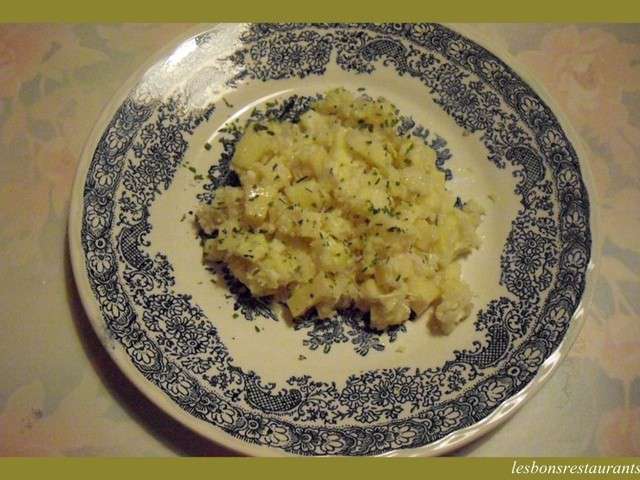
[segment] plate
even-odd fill
[[[533,89],[510,66],[471,39],[439,24],[220,24],[183,40],[143,68],[107,106],[86,148],[77,173],[70,215],[70,251],[78,290],[93,327],[117,364],[139,389],[167,413],[205,437],[248,455],[440,455],[486,432],[505,419],[541,385],[567,351],[580,326],[580,311],[591,263],[592,217],[585,173],[565,125]],[[228,164],[238,139],[228,125],[262,113],[292,119],[307,107],[311,97],[336,86],[387,98],[398,106],[403,117],[401,127],[436,150],[438,166],[448,173],[449,185],[462,199],[475,198],[487,211],[479,230],[483,246],[463,261],[463,276],[474,291],[474,313],[449,336],[432,335],[420,318],[381,334],[370,329],[362,317],[349,311],[330,321],[285,322],[269,303],[251,297],[241,283],[230,281],[229,288],[212,282],[212,273],[205,266],[192,212],[230,178]]]

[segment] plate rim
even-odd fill
[[[84,310],[94,332],[112,360],[137,390],[166,414],[198,435],[237,453],[250,456],[287,457],[298,456],[284,450],[243,441],[219,428],[193,416],[179,407],[156,385],[148,380],[135,367],[121,345],[109,337],[84,271],[85,261],[80,241],[84,184],[97,142],[118,107],[149,68],[168,56],[177,46],[219,25],[246,25],[242,23],[199,24],[186,30],[159,49],[137,68],[106,102],[87,137],[80,155],[73,183],[69,212],[67,234],[74,282]],[[442,23],[445,27],[473,41],[509,66],[550,109],[576,152],[582,178],[589,200],[591,251],[589,263],[585,271],[585,288],[562,341],[540,366],[536,374],[524,388],[504,401],[489,415],[471,425],[455,431],[434,442],[410,449],[397,449],[375,455],[381,457],[416,457],[446,454],[467,444],[496,428],[514,415],[518,409],[538,392],[566,357],[584,325],[586,308],[591,302],[593,291],[593,277],[598,266],[602,246],[599,231],[599,206],[587,149],[582,138],[550,94],[520,62],[505,48],[468,24]]]

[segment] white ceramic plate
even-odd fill
[[[578,315],[590,264],[592,236],[589,198],[581,165],[572,142],[547,104],[506,64],[473,41],[439,25],[239,25],[223,24],[183,41],[136,76],[108,106],[85,151],[77,175],[70,215],[70,242],[73,267],[80,295],[96,332],[124,373],[151,399],[176,419],[210,439],[250,455],[419,455],[444,453],[491,429],[534,392],[565,353],[579,327]],[[384,96],[400,108],[405,128],[437,150],[439,167],[451,171],[449,186],[463,199],[474,198],[488,211],[481,225],[482,247],[464,260],[463,275],[475,293],[475,312],[449,336],[433,336],[419,319],[382,335],[371,330],[359,315],[345,315],[325,323],[309,320],[293,326],[281,320],[268,303],[252,299],[237,282],[230,289],[211,283],[212,274],[201,264],[201,248],[190,212],[213,195],[217,187],[230,180],[228,165],[237,138],[224,130],[230,121],[249,117],[255,108],[290,119],[305,108],[305,99],[336,86]]]

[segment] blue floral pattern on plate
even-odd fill
[[[365,76],[382,67],[419,80],[439,105],[463,130],[480,133],[490,161],[486,168],[514,167],[520,206],[501,257],[501,283],[510,294],[488,302],[473,323],[483,340],[452,354],[452,358],[438,368],[421,369],[406,367],[371,370],[350,375],[343,387],[307,376],[291,376],[281,388],[237,364],[219,335],[215,324],[187,293],[177,291],[172,265],[164,253],[149,254],[150,207],[170,186],[196,128],[217,113],[214,104],[198,112],[184,108],[187,85],[167,101],[145,100],[143,85],[122,103],[98,142],[85,182],[81,236],[86,272],[106,327],[139,371],[184,410],[242,440],[302,455],[368,455],[425,445],[485,418],[507,399],[525,387],[562,340],[582,295],[591,249],[588,197],[575,151],[550,109],[507,65],[475,43],[442,26],[426,24],[375,24],[270,25],[253,25],[243,35],[242,44],[230,59],[241,72],[227,83],[230,89],[245,81],[266,81],[323,75],[330,61],[346,71]],[[346,338],[363,351],[379,350],[376,340],[362,335],[356,320],[312,330],[306,340],[309,348],[322,349]],[[205,33],[195,40],[200,49],[212,39]]]

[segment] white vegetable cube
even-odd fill
[[[370,311],[371,325],[374,329],[383,330],[390,326],[397,325],[403,323],[409,319],[411,312],[409,306],[400,299],[393,298],[383,302],[373,304]]]
[[[343,269],[348,267],[351,262],[351,256],[349,251],[343,243],[327,235],[322,235],[321,238],[316,239],[311,245],[317,263],[321,269],[327,272],[338,272]]]
[[[305,179],[303,178],[285,189],[285,193],[289,202],[294,205],[298,205],[302,208],[307,209],[320,209],[324,204],[324,198],[321,192],[321,189],[315,180]]]
[[[256,164],[262,160],[266,155],[273,152],[274,145],[269,136],[262,131],[257,131],[250,126],[246,131],[236,146],[235,153],[232,161],[233,167],[242,170],[248,170],[254,168]]]
[[[419,276],[411,276],[408,281],[408,298],[411,309],[418,315],[422,314],[433,302],[439,298],[441,294],[441,290],[433,279]]]

